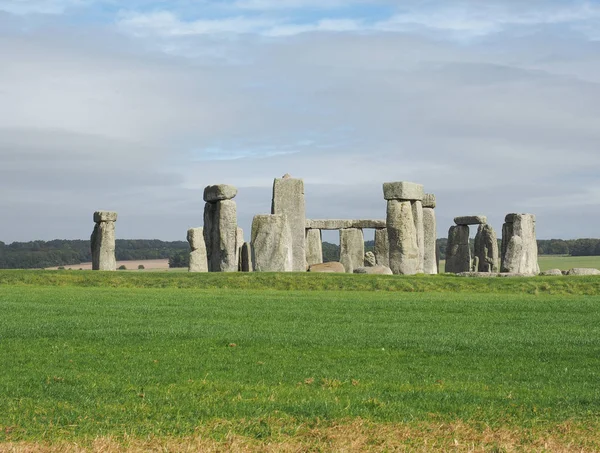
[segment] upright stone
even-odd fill
[[[189,266],[188,268],[189,272],[208,272],[208,263],[205,242],[204,240],[203,227],[192,228],[187,231],[187,240],[190,246],[191,250],[189,257]]]
[[[469,227],[466,225],[456,225],[449,228],[448,239],[446,251],[446,259],[445,272],[452,273],[471,272],[471,254],[469,246]]]
[[[207,202],[205,206],[204,217],[204,235],[208,260],[208,269],[212,272],[234,272],[238,270],[237,232],[237,209],[235,201],[231,200],[220,200],[216,202]]]
[[[499,252],[498,254],[498,247],[497,236],[493,228],[488,224],[481,224],[478,228],[474,243],[474,255],[478,261],[478,267],[475,271],[480,272],[497,273],[499,268],[498,263]]]
[[[412,212],[411,201],[392,200],[387,201],[387,228],[389,243],[389,266],[394,274],[405,274],[407,275],[416,274],[419,267],[419,253],[415,225]]]
[[[535,216],[531,214],[510,214],[506,216],[505,223],[503,227],[502,250],[502,261],[501,272],[539,275],[538,254],[535,227]]]
[[[424,273],[424,230],[423,207],[421,201],[412,201],[411,204],[413,219],[415,226],[416,237],[418,253],[417,273]]]
[[[374,238],[374,252],[377,264],[380,265],[389,266],[389,242],[387,228],[377,229],[376,228]]]
[[[305,272],[307,268],[305,246],[305,207],[304,184],[302,179],[293,178],[286,174],[283,178],[275,178],[273,186],[272,208],[271,213],[276,214],[285,215],[291,231],[293,252],[293,271]]]
[[[340,261],[345,269],[346,273],[353,273],[354,269],[364,266],[364,238],[362,229],[349,228],[340,230]]]
[[[373,252],[369,251],[365,253],[364,258],[364,267],[372,267],[377,266],[377,263],[376,258]]]
[[[236,261],[238,264],[238,270],[241,271],[241,265],[242,267],[241,258],[241,250],[244,243],[245,243],[244,238],[244,234],[243,229],[238,227],[236,233]]]
[[[251,237],[254,270],[260,272],[288,272],[293,271],[293,253],[292,236],[289,224],[284,214],[276,214],[274,215],[257,215],[253,218]]]
[[[93,216],[95,226],[91,237],[92,269],[97,270],[112,271],[116,270],[115,243],[115,223],[117,219],[117,213],[109,211],[96,211]]]
[[[306,260],[309,267],[314,264],[318,264],[323,262],[322,242],[322,237],[321,230],[317,229],[307,229],[306,232],[305,242],[306,248]]]
[[[432,207],[424,207],[423,212],[424,247],[424,268],[423,270],[425,274],[438,274],[437,246],[437,231],[435,211]]]
[[[244,242],[241,248],[240,257],[240,272],[253,272],[252,253],[252,248],[250,243]]]

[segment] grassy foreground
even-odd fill
[[[385,450],[394,448],[471,450],[477,448],[549,450],[600,449],[600,299],[596,277],[473,280],[449,277],[319,276],[322,290],[263,290],[286,285],[308,285],[302,274],[245,276],[141,274],[9,271],[0,274],[0,450],[79,451],[80,446],[106,451],[123,448],[167,451],[224,450]],[[360,288],[385,285],[388,290],[366,291]]]

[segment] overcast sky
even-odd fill
[[[305,180],[308,218],[385,218],[382,182],[407,180],[420,183],[437,196],[438,236],[445,237],[455,215],[485,214],[499,233],[506,212],[529,212],[537,215],[538,238],[600,237],[600,1],[552,0],[173,0],[0,0],[0,240],[6,242],[61,238],[90,238],[93,211],[102,209],[118,211],[117,238],[185,239],[186,229],[202,225],[204,186],[224,182],[238,187],[238,217],[249,241],[252,216],[270,211],[272,179],[287,173]]]

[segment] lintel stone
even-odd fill
[[[305,224],[305,229],[335,230],[345,229],[349,228],[370,229],[370,228],[375,229],[386,228],[386,220],[360,219],[356,220],[336,219],[306,219]]]
[[[475,215],[473,216],[462,216],[456,217],[455,216],[454,221],[456,225],[472,225],[487,224],[487,217],[483,215]]]
[[[531,214],[524,214],[510,213],[505,216],[505,223],[514,223],[515,219],[518,215],[530,215],[532,219],[534,223],[535,221],[535,215]]]
[[[435,208],[436,206],[436,198],[434,194],[424,194],[424,196],[422,202],[423,208]]]
[[[205,202],[209,202],[213,203],[219,201],[225,200],[232,199],[237,195],[237,189],[235,186],[224,184],[217,185],[212,185],[205,187],[203,197]]]
[[[422,201],[424,197],[424,190],[423,185],[410,182],[403,181],[399,182],[388,182],[383,184],[384,199],[388,200]]]
[[[95,223],[104,222],[113,222],[117,221],[117,212],[107,211],[95,211],[93,217]]]

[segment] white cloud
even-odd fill
[[[90,3],[90,0],[0,0],[0,11],[6,11],[6,12],[18,15],[34,14],[61,14],[67,9],[71,7],[80,7]]]

